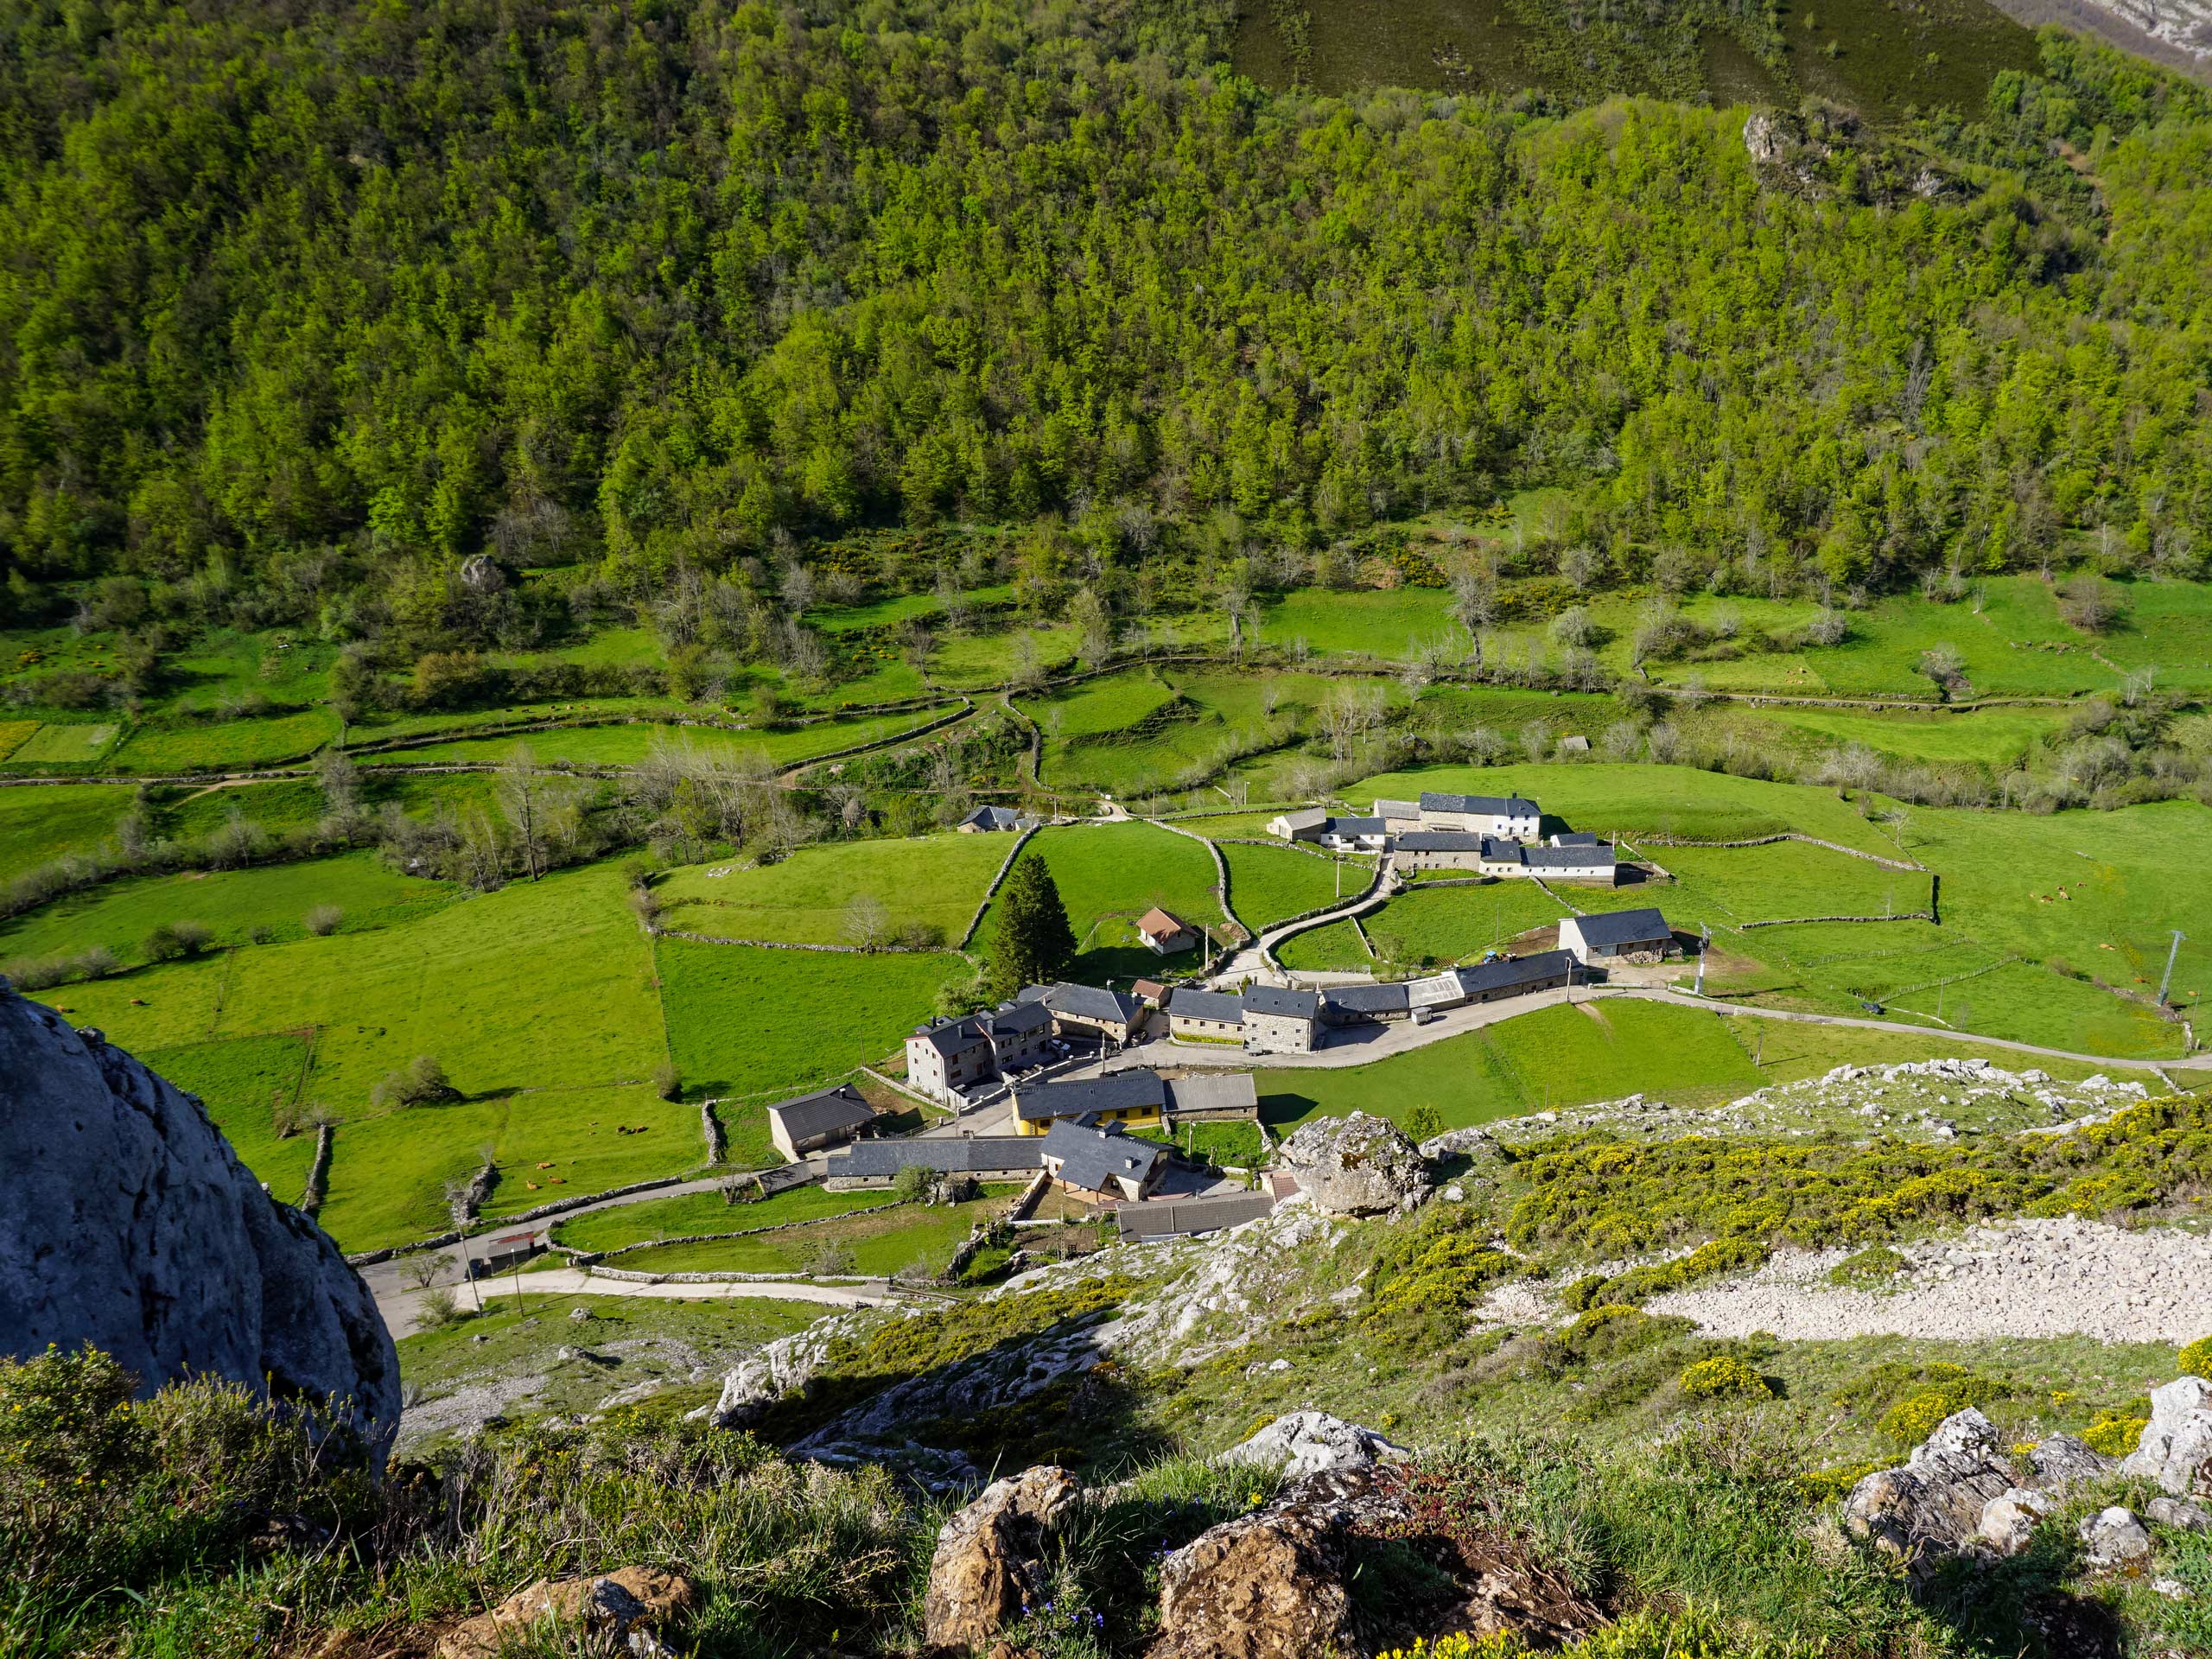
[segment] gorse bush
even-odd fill
[[[1685,1369],[1677,1381],[1683,1395],[1693,1400],[1733,1399],[1764,1399],[1770,1397],[1774,1390],[1764,1376],[1741,1359],[1725,1355],[1702,1360]]]
[[[2212,1379],[2212,1335],[2192,1342],[2181,1349],[2177,1356],[2178,1369],[2183,1374]]]

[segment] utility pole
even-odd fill
[[[2167,964],[2160,983],[2157,1001],[2161,1006],[2165,1006],[2173,970],[2177,959],[2179,944],[2183,941],[2184,936],[2179,929],[2171,931],[2171,944]]]
[[[1695,981],[1694,995],[1703,996],[1706,969],[1706,957],[1709,950],[1710,934],[1709,924],[1701,925],[1700,943]]]

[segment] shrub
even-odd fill
[[[1878,1428],[1902,1447],[1917,1445],[1947,1418],[1967,1408],[1985,1406],[2012,1395],[2015,1389],[2007,1382],[1976,1375],[1957,1366],[1938,1363],[1918,1368],[1923,1386],[1897,1400],[1879,1421]],[[1910,1367],[1877,1368],[1878,1374],[1888,1369],[1909,1373]]]
[[[2177,1357],[2181,1373],[2212,1380],[2212,1335],[2193,1341],[2180,1350]]]
[[[404,1068],[389,1072],[372,1090],[372,1103],[385,1109],[448,1102],[461,1098],[436,1058],[420,1055]]]
[[[891,1190],[896,1198],[902,1202],[913,1202],[923,1198],[928,1192],[931,1185],[931,1171],[919,1165],[907,1165],[900,1168],[894,1178]]]
[[[213,937],[212,930],[203,924],[193,920],[159,925],[149,933],[144,942],[144,950],[150,961],[165,962],[194,957],[206,949]]]
[[[1745,1362],[1725,1354],[1695,1363],[1682,1371],[1677,1383],[1683,1394],[1692,1399],[1770,1398],[1774,1391],[1768,1381]]]
[[[334,905],[322,905],[312,908],[304,917],[304,925],[309,933],[318,937],[326,937],[334,933],[343,922],[345,913],[342,907]]]
[[[430,1330],[442,1329],[454,1323],[463,1316],[454,1288],[445,1286],[428,1287],[423,1293],[418,1307],[417,1321],[423,1328]]]
[[[2101,1415],[2084,1430],[2082,1439],[2095,1451],[2110,1457],[2124,1457],[2138,1449],[2147,1418],[2118,1416],[2107,1414]]]

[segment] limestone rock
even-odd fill
[[[1291,1508],[1241,1516],[1211,1529],[1169,1557],[1163,1566],[1160,1630],[1147,1659],[1302,1659],[1319,1653],[1364,1651],[1366,1644],[1346,1584],[1349,1546],[1342,1529],[1324,1517]]]
[[[1286,1414],[1220,1455],[1217,1462],[1235,1465],[1282,1465],[1285,1482],[1295,1482],[1317,1474],[1348,1470],[1370,1470],[1379,1462],[1402,1458],[1406,1453],[1374,1431],[1319,1411],[1308,1410]]]
[[[1427,1198],[1431,1189],[1426,1164],[1414,1143],[1389,1121],[1356,1111],[1345,1118],[1318,1117],[1293,1134],[1279,1150],[1277,1166],[1295,1174],[1300,1188],[1325,1212],[1370,1216],[1408,1207]]]
[[[2149,1519],[2162,1525],[2185,1531],[2212,1531],[2212,1512],[2196,1504],[2171,1497],[2162,1496],[2151,1499],[2145,1507],[2145,1513]]]
[[[1065,1469],[1046,1465],[993,1483],[944,1524],[937,1543],[925,1599],[925,1643],[932,1650],[964,1653],[992,1642],[1042,1590],[1046,1572],[1042,1557],[1047,1542],[1080,1502],[1080,1487]]]
[[[855,1334],[872,1321],[869,1315],[848,1313],[830,1316],[763,1345],[726,1374],[722,1391],[715,1404],[692,1414],[709,1417],[718,1427],[750,1427],[784,1394],[804,1388],[838,1338]]]
[[[92,1343],[135,1373],[146,1393],[182,1375],[218,1376],[278,1396],[328,1399],[351,1415],[379,1467],[397,1428],[401,1402],[397,1351],[369,1292],[325,1233],[298,1211],[271,1198],[238,1160],[200,1104],[88,1029],[79,1033],[55,1012],[15,995],[0,980],[0,1353],[23,1356]]]
[[[504,591],[509,584],[506,574],[493,556],[479,552],[466,558],[460,569],[459,578],[463,587],[474,593],[487,595]]]
[[[2120,1463],[2121,1474],[2153,1480],[2170,1495],[2180,1497],[2212,1496],[2212,1382],[2192,1376],[2184,1376],[2151,1391],[2152,1414],[2135,1451]]]
[[[1994,1427],[1980,1411],[1970,1408],[1945,1420],[1900,1467],[1877,1471],[1861,1478],[1844,1502],[1845,1527],[1922,1573],[1947,1555],[1956,1554],[1980,1533],[1985,1509],[2016,1489],[2013,1473],[2001,1456]]]
[[[631,1566],[609,1574],[537,1580],[486,1612],[465,1621],[442,1637],[435,1649],[438,1659],[493,1659],[528,1644],[530,1628],[543,1622],[626,1645],[630,1652],[645,1659],[673,1653],[659,1637],[696,1603],[696,1588],[689,1579],[642,1566]]]
[[[2050,1437],[2033,1447],[2027,1456],[2035,1473],[2031,1484],[2043,1491],[2063,1494],[2076,1487],[2094,1484],[2110,1477],[2118,1466],[2118,1460],[2103,1455],[2076,1437],[2062,1434]]]
[[[2037,1522],[2055,1507],[2055,1501],[2048,1494],[2033,1489],[2014,1487],[1989,1502],[1981,1511],[1976,1541],[1995,1554],[2007,1557],[2021,1554],[2028,1547]]]
[[[2107,1571],[2139,1569],[2150,1555],[2151,1541],[2147,1530],[2132,1511],[2123,1507],[2109,1507],[2081,1522],[2080,1534],[2087,1548],[2087,1559],[2091,1567]]]

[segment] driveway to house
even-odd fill
[[[1444,1011],[1428,1026],[1407,1021],[1338,1029],[1325,1046],[1311,1054],[1249,1055],[1240,1048],[1179,1044],[1162,1039],[1131,1048],[1071,1075],[1089,1077],[1139,1065],[1179,1065],[1249,1070],[1334,1069],[1364,1065],[1538,1009],[1568,1003],[1630,998],[1705,1010],[1719,1015],[1916,1033],[2027,1055],[2107,1068],[2157,1071],[2212,1069],[2212,1053],[2177,1059],[2135,1059],[2079,1052],[1994,1038],[1877,1020],[1739,1006],[1662,987],[1577,985]]]
[[[1266,929],[1228,961],[1214,977],[1217,986],[1233,986],[1247,977],[1263,982],[1281,983],[1288,976],[1271,962],[1272,952],[1286,938],[1377,909],[1391,896],[1395,870],[1394,852],[1386,852],[1379,859],[1373,880],[1362,893],[1324,912]]]

